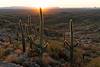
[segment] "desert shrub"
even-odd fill
[[[42,62],[45,64],[51,64],[49,63],[53,62],[53,60],[49,55],[48,53],[43,53],[42,58]]]
[[[82,67],[83,65],[83,61],[84,59],[83,58],[84,50],[83,50],[79,48],[75,48],[74,51],[74,63],[76,67]]]
[[[11,63],[15,62],[17,58],[18,57],[14,54],[12,55],[8,55],[5,59],[6,62]]]
[[[21,49],[17,49],[14,51],[17,55],[21,55],[22,54],[22,50]]]
[[[100,55],[100,51],[97,51],[96,53],[99,57]]]
[[[22,56],[21,56],[17,58],[15,62],[17,64],[18,64],[22,65],[25,61],[27,58],[26,58]]]
[[[100,67],[100,57],[98,57],[90,61],[86,67]]]
[[[4,59],[5,55],[4,57],[4,54],[5,49],[4,48],[0,48],[0,59]]]
[[[3,56],[7,56],[15,52],[12,50],[14,49],[10,48],[4,49],[3,47],[3,51],[2,54]]]

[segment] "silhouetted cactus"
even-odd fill
[[[28,24],[27,22],[28,28],[28,33],[27,31],[28,35],[28,38],[30,46],[29,46],[32,50],[33,48],[32,49],[33,45],[32,47],[33,44],[33,40],[32,36],[33,34],[32,27],[31,16],[28,16]]]
[[[70,43],[67,41],[65,37],[63,38],[65,39],[64,42],[65,48],[67,48],[70,52],[70,67],[74,67],[74,47],[78,46],[78,42],[77,44],[74,44],[74,40],[72,39],[74,39],[73,34],[73,23],[71,22],[73,22],[71,18],[69,24],[70,22]]]
[[[21,30],[22,42],[23,52],[27,51],[26,50],[26,46],[25,39],[24,31],[24,27],[22,23],[22,20],[20,18],[19,22],[20,32]]]
[[[73,37],[73,29],[72,24],[73,26],[72,22],[72,18],[70,21],[70,39],[71,37],[70,42],[70,61],[71,65],[69,66],[74,67],[74,58],[73,60],[74,54],[74,50]]]
[[[41,56],[44,51],[45,53],[45,48],[48,46],[45,46],[43,39],[43,35],[44,27],[43,29],[44,26],[44,22],[42,9],[42,8],[39,9],[40,13],[39,16],[40,14],[40,20],[39,33],[39,43],[37,44],[35,44],[34,48],[40,56]]]
[[[43,15],[42,8],[40,8],[40,30],[39,28],[40,32],[39,31],[40,35],[40,44],[43,45],[43,33],[44,29],[43,31],[44,22]]]
[[[31,16],[28,16],[28,24],[27,22],[28,26],[28,35],[32,35],[32,27]]]
[[[31,20],[31,16],[28,16],[28,21],[26,26],[26,30],[27,38],[29,42],[30,45],[28,46],[32,49],[33,49],[33,45],[36,38],[36,36],[35,32],[36,32],[35,28],[32,23]]]

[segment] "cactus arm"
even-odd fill
[[[80,44],[78,43],[77,43],[73,46],[76,47]]]
[[[69,43],[66,41],[64,42],[64,46],[70,48],[71,47]]]

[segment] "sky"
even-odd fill
[[[16,6],[20,6],[33,7],[41,7],[39,6],[46,7],[65,7],[63,8],[68,7],[66,8],[75,7],[80,7],[78,8],[84,7],[82,8],[87,7],[100,7],[100,0],[0,0],[0,7],[7,7]]]

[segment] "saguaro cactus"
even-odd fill
[[[48,45],[44,43],[43,35],[44,31],[44,20],[43,15],[42,8],[39,9],[40,15],[39,13],[40,17],[39,15],[40,19],[40,23],[39,30],[39,44],[37,44],[35,45],[35,49],[36,49],[38,54],[41,56],[44,51],[45,53],[47,46]]]
[[[19,25],[21,33],[22,39],[22,44],[23,52],[27,51],[26,50],[26,46],[25,39],[24,31],[24,27],[22,23],[22,22],[21,18],[19,21]]]
[[[64,41],[65,49],[67,45],[67,48],[70,52],[70,67],[74,67],[74,48],[79,45],[77,44],[79,43],[75,44],[74,43],[73,30],[73,23],[71,22],[73,22],[71,18],[69,23],[70,25],[69,24],[70,28],[70,43],[66,40],[65,35],[64,38],[65,40]]]
[[[28,16],[28,17],[27,30],[27,36],[30,46],[29,45],[30,49],[33,49],[33,45],[36,38],[36,30],[34,24],[33,25],[31,16]]]
[[[28,39],[30,44],[29,48],[30,47],[31,50],[33,46],[33,40],[32,33],[33,35],[32,27],[31,16],[28,16],[28,25],[27,23],[28,27]]]
[[[42,8],[40,8],[40,44],[43,45],[43,33],[44,29],[43,31],[44,22],[43,15]]]
[[[73,67],[74,67],[74,62],[73,57],[74,53],[73,55],[74,51],[74,50],[73,37],[73,29],[72,22],[72,18],[70,21],[70,64],[71,62],[70,66]]]
[[[28,16],[28,32],[30,36],[32,33],[32,27],[31,16]]]

